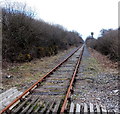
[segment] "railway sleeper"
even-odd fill
[[[38,89],[38,85],[40,84],[42,88],[43,87],[45,86],[43,85],[47,85],[47,82],[43,83],[45,84],[41,83],[37,83],[39,84],[34,87],[36,88],[34,88],[30,91],[25,94],[22,98],[23,99],[24,97],[25,101],[21,101],[17,106],[18,107],[14,107],[11,111],[12,111],[16,113],[22,114],[23,113],[40,112],[45,113],[47,112],[48,113],[58,110],[61,104],[61,102],[56,102],[56,101],[51,99],[51,101],[47,101],[47,103],[45,99],[44,98],[44,102],[41,103],[42,94],[43,96],[46,95],[49,96],[47,97],[51,96],[50,98],[54,97],[53,98],[53,99],[56,98],[57,94],[59,98],[59,96],[64,96],[66,92],[66,91],[55,92],[51,91],[47,92],[40,91],[42,92],[32,92],[36,90],[34,89]],[[76,51],[76,54],[71,57],[66,63],[63,63],[63,65],[71,64],[72,67],[68,67],[70,68],[67,70],[66,70],[67,68],[65,67],[57,67],[56,66],[57,70],[55,69],[54,68],[52,73],[48,73],[48,76],[46,75],[48,78],[45,78],[41,81],[49,80],[49,78],[53,77],[53,74],[55,77],[55,74],[57,78],[59,77],[69,79],[63,84],[55,84],[58,85],[60,87],[66,86],[67,88],[68,84],[67,82],[70,82],[68,81],[72,76],[74,69],[71,68],[76,65],[78,58],[79,53],[80,55],[80,51],[79,49],[77,53]],[[62,83],[62,81],[57,81],[60,83]],[[28,97],[31,96],[30,98]],[[59,65],[61,66],[61,64]],[[51,85],[53,85],[52,83]],[[71,102],[70,100],[69,102]]]
[[[84,103],[75,103],[71,102],[70,105],[71,106],[67,109],[70,109],[66,111],[70,113],[70,114],[74,113],[85,114],[119,114],[113,110],[111,113],[109,110],[108,111],[106,107],[101,105],[89,103],[90,104]]]

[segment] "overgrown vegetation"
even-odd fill
[[[29,61],[33,59],[34,58],[41,58],[41,57],[54,55],[58,53],[58,50],[63,50],[68,48],[71,46],[77,46],[81,44],[79,43],[83,43],[83,41],[81,37],[78,33],[73,31],[69,31],[65,30],[62,26],[58,25],[52,25],[40,20],[34,18],[34,12],[31,12],[33,11],[27,9],[25,5],[17,4],[19,3],[15,3],[11,5],[10,4],[8,5],[2,9],[2,17],[3,19],[2,24],[3,28],[2,32],[3,38],[3,44],[2,51],[3,59],[10,62],[15,62],[13,61],[20,62]]]
[[[118,47],[120,44],[120,42],[118,42],[118,30],[114,30],[110,29],[108,30],[102,29],[101,32],[101,37],[100,37],[97,39],[96,39],[89,37],[86,39],[87,46],[88,46],[100,52],[105,55],[106,55],[112,60],[116,61],[120,61],[120,56],[117,55],[119,55],[118,52]]]

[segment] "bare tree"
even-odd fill
[[[7,59],[6,60],[11,62],[18,61],[20,62],[29,61],[36,57],[40,58],[46,56],[57,54],[58,50],[61,50],[69,48],[70,46],[74,46],[81,45],[79,44],[84,42],[77,32],[72,32],[68,31],[63,27],[59,25],[52,25],[47,23],[42,20],[38,20],[34,18],[34,12],[27,7],[26,5],[17,3],[16,2],[14,3],[5,5],[7,6],[3,8],[3,16],[2,14],[3,22],[2,21],[3,29],[3,59]]]

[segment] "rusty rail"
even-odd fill
[[[83,45],[82,50],[80,54],[79,58],[76,65],[72,78],[68,89],[64,100],[63,103],[62,107],[60,112],[61,114],[65,112],[63,111],[65,111],[68,99],[70,96],[71,91],[73,87],[74,86],[72,86],[77,72],[79,66],[81,61],[83,52],[84,51],[84,47]]]
[[[55,67],[49,72],[45,75],[39,80],[35,83],[29,88],[25,91],[24,90],[23,94],[18,97],[14,100],[12,100],[14,101],[10,103],[10,104],[0,111],[0,114],[1,114],[7,111],[8,109],[9,111],[9,108],[13,106],[14,104],[15,106],[15,102],[16,103],[20,100],[25,96],[29,94],[31,90],[37,87],[39,83],[43,81],[43,79],[44,79],[53,72],[65,62],[79,49],[81,48],[79,46],[75,51],[66,58]]]

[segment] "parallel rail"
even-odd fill
[[[39,80],[35,83],[29,88],[21,95],[12,102],[6,107],[2,110],[1,109],[0,114],[7,113],[13,113],[18,114],[19,112],[22,113],[51,113],[53,112],[62,114],[63,113],[80,113],[84,114],[89,113],[95,113],[100,114],[107,113],[105,114],[110,113],[113,114],[117,112],[113,111],[112,113],[107,110],[106,107],[102,106],[97,105],[99,104],[95,104],[89,103],[90,104],[85,103],[81,103],[77,102],[77,103],[71,101],[70,98],[74,88],[73,85],[75,81],[76,76],[78,72],[78,69],[80,65],[84,49],[84,45],[81,47],[79,47],[75,50],[65,59],[61,62],[49,72],[45,75]],[[66,81],[62,79],[62,81],[58,79],[60,78],[65,78],[71,82],[66,85],[69,85],[65,88],[61,86],[61,87],[65,89],[65,93],[64,91],[61,96],[64,94],[63,98],[61,97],[63,99],[55,99],[60,96],[59,92],[58,91],[58,96],[56,95],[56,98],[51,99],[51,98],[47,92],[47,99],[49,99],[51,100],[46,100],[41,98],[42,96],[40,92],[41,92],[41,88],[40,87],[42,86],[42,89],[44,90],[44,87],[41,84],[40,86],[41,82],[45,84],[46,83],[53,82],[53,80],[54,78],[58,80],[53,83],[55,83],[63,82]],[[76,61],[72,67],[68,67],[69,68],[71,69],[75,66],[70,77],[68,73],[68,79],[65,74],[65,76],[63,76],[65,71],[65,69],[60,71],[60,69],[64,68],[64,65],[67,65],[69,66],[70,63],[69,64],[64,64],[65,63],[68,61],[70,62],[70,59],[74,56],[74,61]],[[53,74],[57,72],[57,71],[62,72],[62,75],[58,76],[59,72],[57,75],[55,78]],[[43,97],[45,93],[46,92],[43,91]],[[54,97],[55,97],[54,95],[50,95]],[[59,89],[60,85],[58,88],[56,87],[58,89]],[[75,56],[74,55],[76,53],[77,53]],[[65,83],[68,82],[67,80]],[[55,84],[54,87],[56,86]],[[79,56],[78,54],[79,52]],[[71,64],[73,64],[72,62]],[[65,66],[66,67],[68,66]],[[48,78],[49,77],[51,78]]]
[[[46,78],[51,74],[57,69],[64,63],[73,55],[74,55],[74,53],[78,51],[80,48],[79,46],[76,50],[65,59],[61,62],[54,68],[49,72],[45,75],[39,80],[35,83],[29,88],[21,95],[18,97],[6,107],[2,110],[1,109],[0,114],[1,114],[5,112],[9,113],[11,109],[15,106],[21,101],[22,101],[23,98],[26,98],[24,97],[28,95],[32,92],[31,91],[38,87],[40,83],[44,81],[45,77]],[[82,54],[80,54],[81,56],[80,56],[78,61],[77,64],[77,65],[74,72],[73,76],[75,76],[76,72],[77,72],[77,68],[78,68]],[[75,77],[73,77],[70,83],[70,88],[69,86],[68,90],[67,94],[70,94],[69,93],[71,89],[74,78]],[[62,107],[63,108],[66,104],[65,102]],[[64,110],[61,111],[64,112]],[[83,51],[83,46],[82,49]],[[68,97],[69,95],[66,96]],[[65,99],[67,99],[66,97]]]

